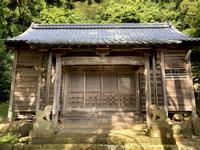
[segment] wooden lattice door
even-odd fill
[[[116,111],[120,109],[121,110],[128,110],[133,111],[138,110],[137,94],[136,83],[137,83],[134,72],[130,73],[97,73],[93,72],[87,73],[88,72],[83,73],[77,72],[68,72],[65,76],[65,81],[67,77],[68,81],[64,83],[64,105],[64,109],[68,110],[70,109],[89,110],[90,108],[100,110]]]

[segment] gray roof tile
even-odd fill
[[[132,23],[127,23],[125,24],[80,24],[82,25],[74,24],[53,24],[49,25],[39,24],[33,24],[23,33],[19,36],[7,39],[7,43],[13,43],[24,42],[32,44],[45,44],[54,45],[52,44],[61,45],[113,45],[136,44],[173,44],[180,43],[183,41],[200,41],[200,38],[193,38],[182,33],[170,25],[165,23],[154,23],[150,24]]]

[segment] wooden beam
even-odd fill
[[[42,51],[46,52],[50,50],[47,48],[41,48],[39,49],[38,50],[38,51]]]
[[[55,77],[54,92],[53,106],[52,115],[52,122],[55,124],[57,124],[58,120],[58,111],[59,111],[58,109],[59,105],[61,85],[61,54],[56,54],[56,70]]]
[[[96,48],[96,50],[101,51],[107,51],[111,48],[105,47],[101,47],[103,48]]]
[[[191,69],[190,54],[187,58],[187,62],[186,69],[188,81],[189,85],[190,95],[192,106],[192,115],[194,118],[199,117],[197,115],[196,106],[195,97],[193,87],[192,74]]]
[[[164,55],[164,51],[160,51],[160,59],[161,59],[160,63],[161,71],[162,85],[163,100],[164,102],[164,108],[167,114],[168,117],[168,105],[167,96],[166,89],[165,74],[165,64]]]
[[[14,57],[12,69],[12,79],[11,84],[10,95],[9,106],[8,111],[8,115],[7,117],[8,121],[12,121],[13,115],[13,106],[14,94],[16,79],[17,62],[18,52],[19,51],[15,50],[14,55]]]
[[[158,100],[157,95],[157,80],[156,75],[157,77],[156,73],[157,75],[156,70],[156,54],[155,52],[152,56],[152,61],[153,75],[153,93],[154,99],[154,103],[158,108],[158,101],[157,98]]]
[[[42,65],[43,53],[41,52],[39,52],[40,57],[39,55],[40,58],[39,60],[40,60],[38,68],[38,80],[37,87],[36,102],[36,111],[38,111],[40,106],[41,91],[41,87],[42,77]]]
[[[64,47],[66,48],[62,47],[64,48],[51,48],[52,50],[57,51],[68,51],[73,49],[70,47]]]
[[[66,57],[62,58],[62,65],[144,65],[144,58],[140,57],[126,56],[122,56],[118,57]]]
[[[46,90],[45,97],[47,105],[49,104],[50,92],[51,79],[51,75],[52,63],[52,52],[49,52],[48,59],[47,75],[46,82]]]
[[[150,83],[151,85],[150,80],[150,72],[149,59],[149,55],[145,53],[145,68],[144,72],[145,82],[145,92],[146,104],[145,102],[146,108],[146,116],[147,126],[150,127],[150,120],[151,122],[150,118],[149,109],[151,102],[151,87]]]

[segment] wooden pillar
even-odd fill
[[[46,86],[46,90],[45,97],[47,105],[49,104],[50,95],[50,91],[51,79],[51,75],[52,61],[52,53],[50,50],[48,57],[48,64],[47,71]]]
[[[165,74],[165,66],[164,55],[164,51],[160,51],[160,56],[161,62],[160,63],[161,71],[162,85],[162,89],[164,104],[164,108],[166,112],[166,113],[168,117],[168,105],[167,98],[166,89]]]
[[[151,87],[150,83],[151,85],[150,80],[150,72],[149,59],[149,55],[147,54],[144,55],[145,59],[145,67],[144,71],[145,83],[145,91],[146,105],[145,103],[146,107],[146,118],[148,128],[150,125],[150,120],[151,122],[149,112],[149,108],[151,104]]]
[[[192,115],[194,118],[198,117],[197,114],[196,109],[196,105],[194,92],[193,85],[192,76],[191,67],[190,56],[188,56],[186,62],[187,60],[187,69],[186,67],[188,82],[190,90],[190,94],[192,105]]]
[[[140,111],[140,105],[139,92],[139,74],[137,71],[135,74],[135,81],[136,87],[135,85],[135,90],[136,98],[135,96],[136,100],[136,106],[138,111]]]
[[[63,116],[66,110],[66,108],[68,108],[67,104],[68,105],[67,101],[69,100],[67,99],[68,97],[67,98],[68,94],[69,80],[69,74],[66,70],[64,77],[62,78],[66,79],[64,81],[63,93],[64,91],[63,102],[63,108],[62,106],[63,110]]]
[[[55,67],[56,71],[55,76],[54,93],[53,105],[52,116],[52,122],[55,124],[57,124],[58,120],[58,111],[59,111],[58,109],[59,105],[61,86],[61,54],[56,54],[56,69]]]
[[[157,91],[157,77],[156,62],[156,54],[155,52],[152,56],[152,61],[153,75],[153,93],[154,99],[154,103],[158,108],[158,104]]]
[[[86,73],[84,73],[83,82],[83,93],[84,91],[83,96],[83,106],[86,107],[86,102],[85,104],[86,100]]]
[[[42,62],[43,56],[42,52],[39,52],[39,56],[40,54],[39,58],[40,56],[39,62],[40,60],[38,68],[38,79],[37,88],[36,103],[36,111],[38,111],[40,106],[41,91],[41,87],[42,77]]]
[[[12,121],[13,115],[13,107],[14,93],[15,85],[16,81],[16,77],[17,63],[18,52],[19,51],[15,50],[14,55],[14,57],[12,69],[12,79],[11,84],[10,95],[9,106],[8,111],[8,115],[7,117],[8,121]]]

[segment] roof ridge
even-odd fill
[[[167,23],[123,23],[107,24],[34,24],[34,22],[31,26],[32,29],[102,29],[109,28],[107,29],[126,28],[171,28],[171,24]]]

